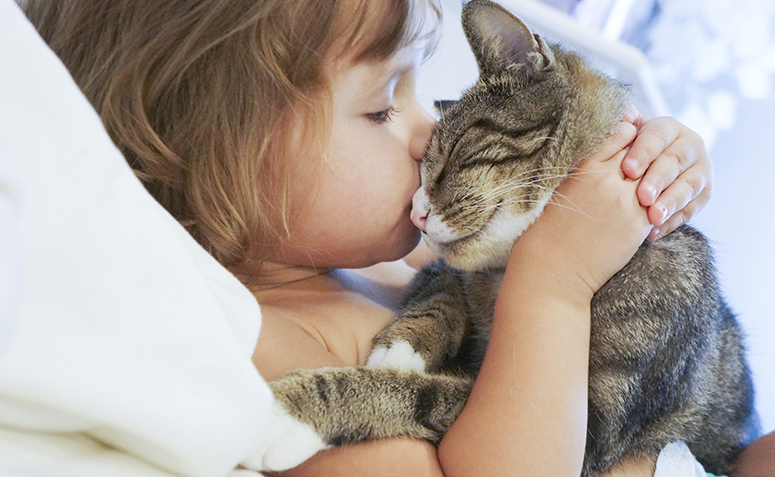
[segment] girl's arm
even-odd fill
[[[265,472],[266,477],[337,477],[348,476],[389,477],[444,477],[438,460],[436,448],[429,442],[396,438],[351,445],[320,452],[296,468],[283,472]],[[606,477],[651,477],[654,473],[654,463],[646,459],[625,461]],[[472,451],[477,452],[482,450],[475,441],[471,443]]]
[[[756,477],[771,476],[775,475],[775,431],[772,432],[756,439],[745,447],[736,458],[735,466],[733,474],[739,477]]]
[[[630,259],[651,228],[646,213],[636,198],[637,181],[626,179],[621,171],[621,163],[626,153],[624,149],[635,137],[635,126],[620,122],[615,133],[603,148],[584,163],[577,174],[563,184],[540,218],[520,238],[514,246],[497,302],[491,338],[484,364],[467,405],[440,445],[439,458],[446,475],[515,475],[578,476],[581,470],[586,439],[587,379],[591,299],[594,292]]]
[[[427,441],[394,438],[357,444],[321,451],[297,467],[284,472],[266,473],[267,477],[333,477],[356,476],[381,477],[444,477],[438,460],[435,446]]]

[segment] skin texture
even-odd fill
[[[340,66],[333,69],[333,111],[331,137],[318,165],[297,170],[295,181],[298,186],[296,199],[301,201],[303,211],[292,225],[294,244],[284,250],[286,261],[303,264],[313,260],[319,268],[332,266],[354,268],[373,264],[375,259],[381,261],[397,259],[409,253],[420,238],[409,218],[412,196],[420,185],[416,161],[421,157],[434,124],[432,118],[419,104],[413,93],[416,74],[423,51],[409,47],[399,52],[389,61]]]
[[[759,438],[751,443],[738,455],[733,475],[737,477],[766,477],[775,475],[775,432],[772,432]]]

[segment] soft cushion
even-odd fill
[[[212,259],[143,188],[105,132],[98,117],[53,53],[48,49],[13,0],[0,0],[0,462],[2,475],[43,473],[53,449],[59,449],[61,462],[87,462],[72,475],[105,475],[122,474],[127,462],[140,469],[149,464],[184,475],[224,475],[243,458],[265,444],[272,394],[250,361],[260,328],[260,310],[254,298],[229,272]]]

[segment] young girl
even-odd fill
[[[411,198],[419,186],[418,163],[434,124],[414,95],[414,82],[438,18],[437,9],[425,0],[112,0],[31,0],[25,8],[52,49],[59,54],[102,118],[107,129],[147,188],[208,250],[252,291],[262,308],[263,326],[254,357],[255,366],[268,381],[291,369],[365,364],[373,336],[394,318],[396,298],[414,273],[401,259],[415,248],[420,236],[410,220]],[[586,173],[564,183],[559,195],[514,247],[500,295],[485,364],[467,406],[437,450],[426,442],[395,439],[363,444],[320,453],[285,475],[579,475],[584,453],[590,301],[593,293],[628,260],[645,237],[656,240],[693,216],[709,199],[713,169],[700,137],[672,119],[644,119],[634,115],[621,123],[608,143],[581,166]],[[624,463],[620,475],[651,475],[654,463],[643,460]],[[582,213],[568,213],[567,203]]]

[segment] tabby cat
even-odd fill
[[[519,235],[538,216],[560,182],[606,138],[625,113],[629,100],[628,89],[591,69],[578,55],[547,44],[504,8],[485,0],[473,0],[464,6],[463,25],[480,70],[480,80],[443,114],[421,164],[422,186],[414,205],[428,210],[425,239],[443,258],[418,273],[399,319],[377,336],[368,367],[303,370],[288,373],[271,385],[277,399],[278,435],[261,462],[246,461],[245,466],[272,469],[291,467],[321,448],[401,435],[438,443],[463,407],[483,359],[488,340],[495,299],[510,248]],[[645,242],[625,268],[598,291],[593,300],[589,378],[589,421],[584,476],[600,475],[628,456],[655,455],[669,442],[682,439],[709,472],[728,474],[732,457],[754,430],[753,391],[737,322],[720,295],[708,241],[697,231],[684,225],[655,243]]]

